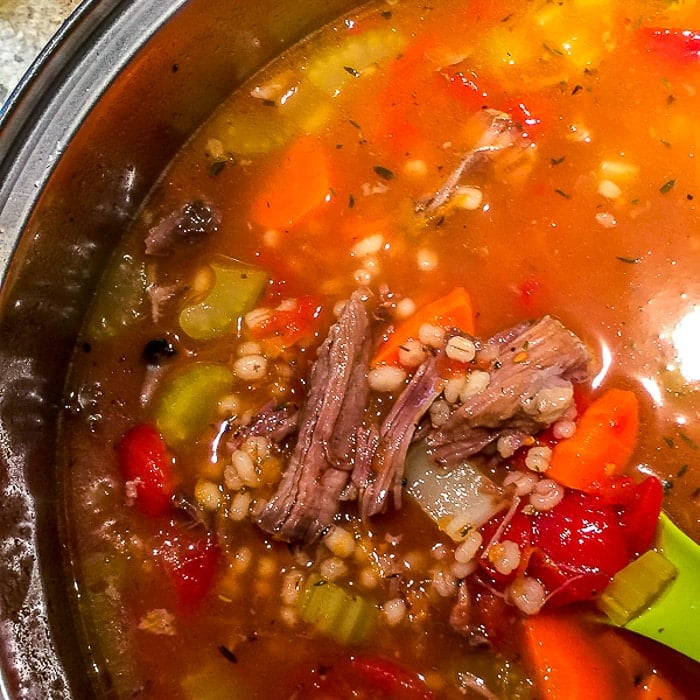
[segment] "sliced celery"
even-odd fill
[[[479,688],[488,689],[493,694],[488,697],[508,698],[508,700],[530,700],[535,697],[535,693],[532,681],[527,676],[524,669],[517,660],[506,657],[499,653],[474,651],[463,658],[457,665],[456,676],[457,685],[465,695],[472,696]]]
[[[377,609],[374,605],[362,597],[349,593],[345,589],[314,574],[308,580],[302,592],[299,604],[299,611],[304,621],[315,626],[318,631],[333,638],[342,643],[352,645],[360,643],[370,635],[376,621]]]
[[[231,390],[234,380],[233,373],[227,366],[211,363],[195,363],[183,372],[178,374],[167,384],[157,403],[155,417],[156,423],[168,445],[175,445],[193,440],[213,417],[218,400]]]
[[[231,261],[224,264],[218,262],[211,265],[215,278],[214,284],[208,294],[201,302],[186,306],[180,313],[179,322],[183,331],[191,337],[200,340],[208,340],[225,334],[236,327],[239,319],[252,308],[260,296],[268,280],[268,275],[264,270],[236,261]]]
[[[387,27],[370,30],[360,34],[351,34],[339,45],[322,52],[317,52],[316,58],[308,64],[306,72],[309,82],[327,94],[334,97],[341,92],[346,83],[361,76],[362,72],[383,60],[397,56],[406,44],[406,38],[391,27]]]
[[[316,56],[298,76],[287,72],[269,77],[266,82],[272,97],[264,100],[258,99],[246,104],[245,112],[231,103],[217,113],[207,130],[208,135],[220,141],[224,152],[240,156],[250,156],[269,153],[284,146],[300,133],[312,134],[321,133],[334,111],[332,100],[352,81],[381,61],[397,56],[406,44],[406,38],[388,26],[356,34],[348,34],[340,44],[325,51],[316,52]]]
[[[185,676],[182,682],[182,689],[185,700],[240,700],[252,698],[251,690],[246,687],[245,679],[232,664],[223,662],[212,662],[198,668]]]
[[[662,573],[656,573],[651,569],[647,569],[637,577],[634,586],[647,587],[646,578],[654,578],[659,586],[658,593],[623,624],[624,628],[655,640],[700,662],[700,546],[677,527],[663,511],[659,519],[656,546],[657,552],[661,552],[667,563],[660,562],[655,553],[648,561],[661,568]],[[636,606],[625,601],[619,605],[623,611]],[[675,573],[671,577],[668,562],[673,566]],[[616,624],[612,618],[606,617],[611,624]]]
[[[618,572],[598,600],[598,607],[617,625],[625,625],[650,605],[677,575],[677,568],[661,554],[654,550],[649,550]]]
[[[88,337],[96,340],[113,336],[145,314],[145,302],[147,281],[144,264],[129,254],[125,253],[118,257],[108,268],[95,301],[86,329]]]

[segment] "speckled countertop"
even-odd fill
[[[0,0],[0,106],[4,102],[43,47],[73,10],[80,4],[80,0]]]

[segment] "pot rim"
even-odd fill
[[[15,253],[25,229],[57,164],[83,122],[117,76],[147,42],[187,1],[147,2],[140,0],[84,0],[52,37],[0,109],[0,321],[5,304],[11,299],[17,270],[23,263]],[[5,406],[13,400],[3,378],[0,388],[0,489],[3,496],[10,495],[22,521],[14,531],[0,532],[0,544],[8,555],[2,563],[3,576],[18,577],[21,570],[27,580],[17,586],[24,594],[15,609],[3,604],[0,614],[0,700],[16,698],[89,697],[83,659],[75,658],[79,645],[56,639],[67,631],[52,624],[52,618],[64,602],[52,596],[42,575],[42,553],[48,544],[38,544],[38,512],[45,507],[32,492],[25,466],[25,455],[15,443],[13,428],[3,417]]]
[[[45,185],[72,138],[93,106],[126,65],[146,42],[188,0],[169,0],[165,2],[143,2],[139,0],[84,0],[73,12],[45,46],[0,109],[0,281],[5,280],[18,240]],[[12,197],[16,190],[22,196]]]

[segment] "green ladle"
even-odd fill
[[[662,512],[655,549],[645,554],[619,573],[601,597],[600,606],[613,624],[653,639],[700,662],[700,546],[687,536]],[[657,588],[665,583],[665,588],[656,596]],[[627,571],[628,581],[617,579],[621,576],[625,579]],[[616,594],[624,590],[619,599]]]

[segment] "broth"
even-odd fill
[[[66,508],[83,619],[103,690],[118,697],[433,697],[552,697],[528,641],[528,615],[506,600],[512,579],[455,552],[461,544],[426,514],[423,497],[383,501],[378,514],[360,518],[350,481],[329,525],[318,513],[304,535],[281,520],[266,528],[264,515],[295,452],[295,428],[279,439],[247,428],[264,406],[302,408],[313,393],[317,352],[332,328],[353,326],[342,307],[358,288],[372,328],[372,353],[398,337],[401,321],[459,288],[467,291],[474,328],[460,328],[478,359],[482,341],[528,320],[552,316],[582,340],[590,356],[585,380],[575,385],[577,413],[556,416],[560,433],[610,389],[637,397],[640,424],[632,454],[623,464],[629,488],[651,476],[663,484],[663,509],[691,536],[698,539],[700,374],[692,358],[698,322],[700,247],[697,242],[698,36],[680,33],[700,27],[700,7],[694,2],[567,0],[559,3],[440,0],[429,7],[409,2],[376,3],[340,20],[288,51],[228,98],[168,167],[114,256],[76,349],[62,435],[66,463]],[[557,607],[554,597],[544,612],[604,653],[605,669],[580,668],[578,677],[595,676],[597,697],[640,698],[647,685],[665,697],[690,697],[700,673],[692,660],[602,624],[590,599]],[[416,371],[414,365],[391,361],[364,367],[371,385],[360,423],[371,427],[385,419]],[[478,473],[499,488],[508,473],[547,479],[525,461],[531,445],[547,449],[563,437],[539,431],[511,456],[500,441],[470,457]],[[373,632],[356,626],[344,637],[342,615],[327,630],[308,610],[325,585],[326,604],[351,607]],[[165,499],[134,473],[128,460],[165,464]],[[446,361],[441,367],[440,402],[465,372]],[[483,529],[483,547],[505,515],[501,505]],[[468,625],[455,622],[463,593],[471,599]],[[435,352],[419,346],[419,361],[447,352],[441,335]],[[436,409],[421,419],[437,424]]]

